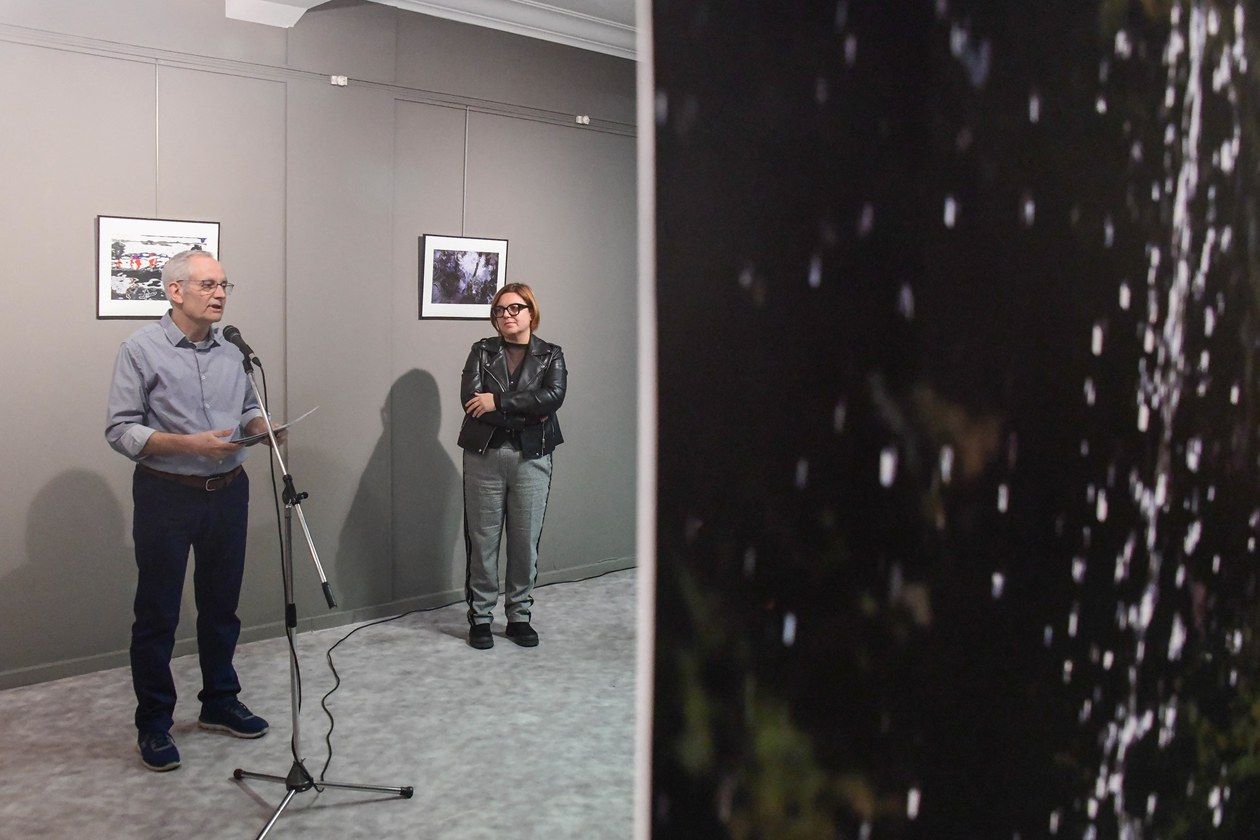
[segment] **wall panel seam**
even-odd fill
[[[154,82],[154,153],[154,198],[153,209],[155,218],[160,218],[161,197],[161,109],[160,66],[155,64],[153,68]]]
[[[282,378],[283,386],[282,404],[285,418],[291,417],[289,396],[290,392],[289,342],[288,335],[289,291],[288,259],[290,238],[289,219],[290,143],[289,120],[289,100],[290,92],[288,82],[284,81],[283,111],[282,115],[284,130],[283,136],[284,176],[282,183],[282,237],[283,245],[281,257],[281,317],[282,361],[284,374]],[[288,452],[286,443],[284,450],[287,458]]]
[[[461,220],[460,237],[466,236],[466,221],[468,182],[468,169],[470,121],[470,109],[464,108],[464,133],[463,156],[462,188],[461,203]]]
[[[391,383],[387,396],[389,402],[390,422],[384,432],[388,435],[389,493],[390,526],[387,533],[388,551],[391,566],[390,583],[390,601],[397,600],[398,590],[398,568],[399,558],[396,551],[394,506],[397,493],[395,478],[394,441],[392,433],[397,415],[393,402],[395,390],[393,386],[397,370],[394,352],[395,340],[395,319],[389,318],[388,370]],[[397,176],[399,164],[398,151],[398,101],[394,100],[391,109],[391,176],[389,180],[391,193],[388,214],[387,230],[392,244],[394,239],[397,201]],[[390,286],[398,275],[397,248],[392,246]],[[397,26],[395,21],[395,33],[397,37]],[[395,67],[397,62],[397,51],[395,57]]]

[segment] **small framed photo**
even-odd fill
[[[495,294],[506,282],[507,240],[430,235],[420,236],[419,318],[489,319],[491,303]]]
[[[96,291],[98,319],[148,319],[161,317],[169,307],[161,281],[161,271],[167,260],[183,251],[197,249],[219,255],[219,222],[214,222],[106,216],[96,217],[96,252],[97,256]]]

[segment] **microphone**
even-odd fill
[[[223,328],[222,333],[224,339],[236,346],[244,356],[244,364],[247,370],[251,370],[250,366],[251,358],[255,363],[261,364],[251,348],[244,340],[239,329],[231,324]]]
[[[225,339],[236,346],[242,353],[247,358],[255,356],[254,351],[244,340],[239,329],[232,325],[228,325],[222,330],[222,334]]]

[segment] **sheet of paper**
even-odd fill
[[[261,433],[234,439],[233,442],[246,446],[253,445],[267,438],[267,433],[265,431]],[[284,424],[273,427],[274,432],[278,433],[301,421],[317,410],[318,406],[316,406],[295,419]]]

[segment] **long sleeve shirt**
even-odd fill
[[[131,335],[120,347],[109,392],[105,436],[111,447],[132,460],[161,471],[190,475],[211,475],[229,471],[244,461],[247,451],[242,449],[220,460],[193,454],[145,455],[141,452],[154,432],[189,434],[228,428],[240,429],[262,413],[245,374],[239,350],[221,340],[219,327],[215,326],[206,340],[195,343],[189,340],[171,318],[169,311],[157,322],[148,324]]]

